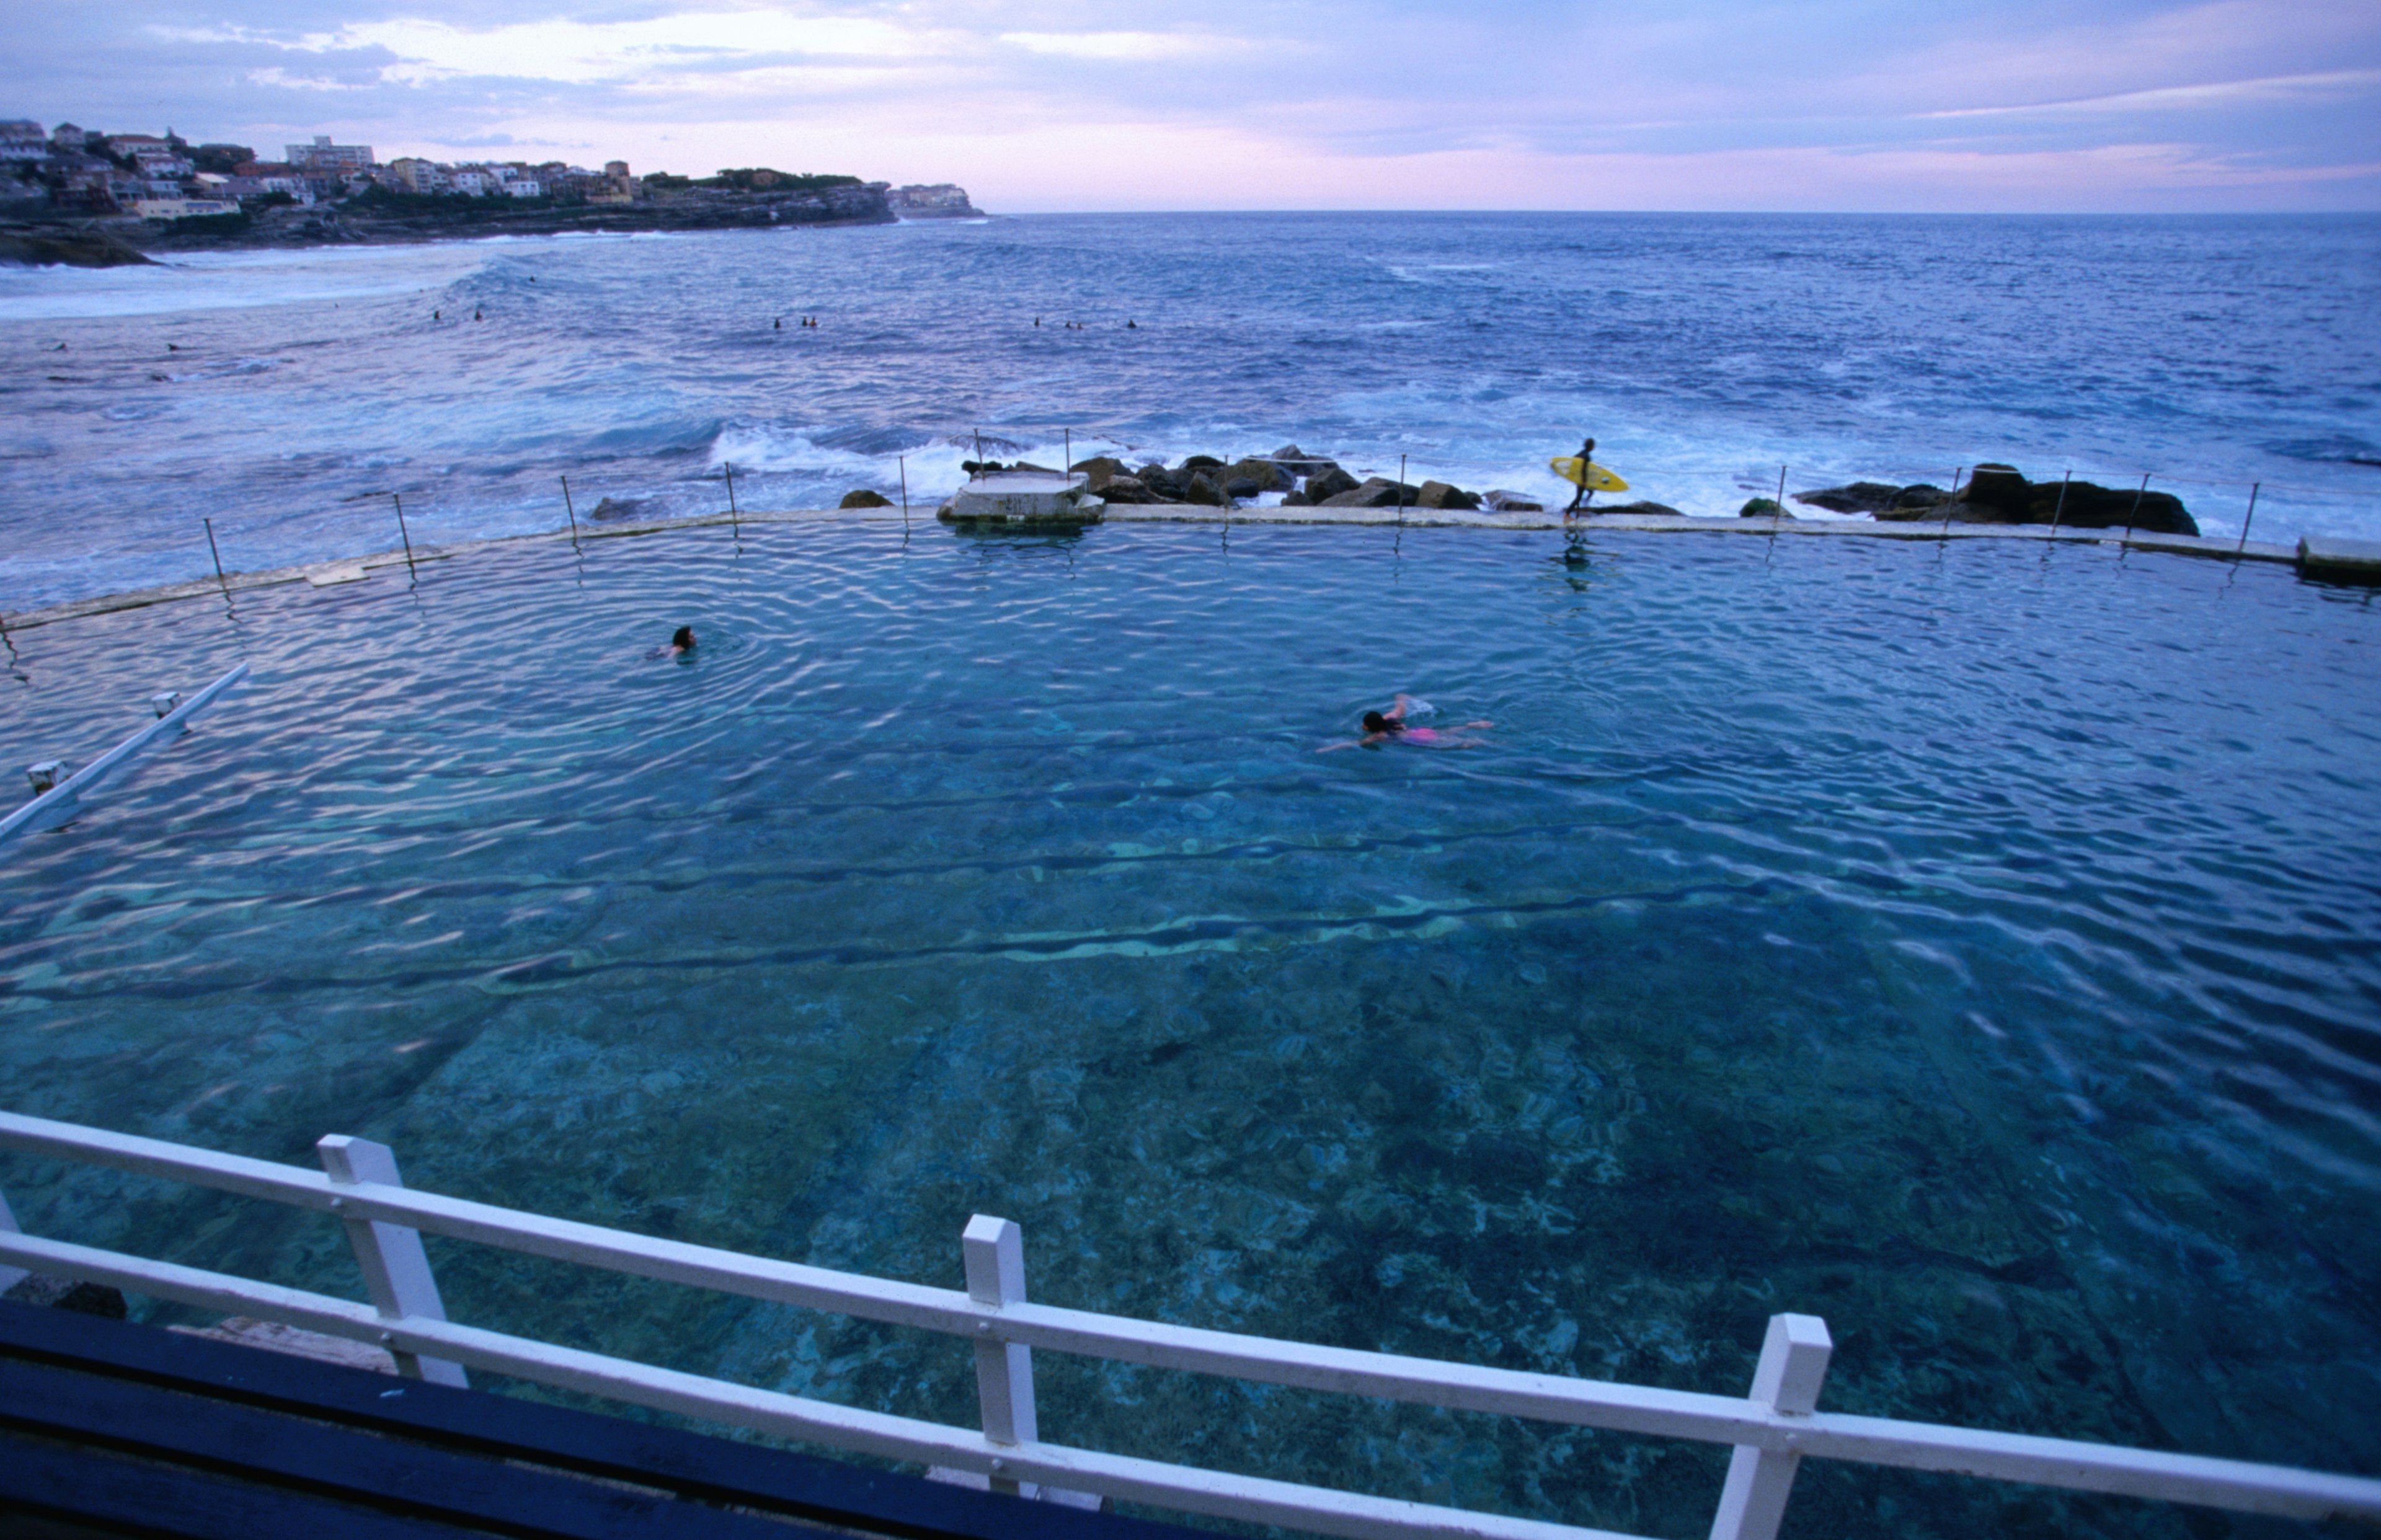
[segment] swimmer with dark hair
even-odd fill
[[[681,625],[674,633],[667,648],[656,648],[647,654],[647,658],[681,657],[693,653],[697,645],[694,632],[690,625]]]
[[[1444,730],[1407,725],[1406,718],[1414,703],[1411,696],[1399,692],[1388,712],[1366,711],[1360,719],[1364,736],[1358,739],[1332,743],[1315,751],[1322,753],[1349,748],[1371,748],[1391,743],[1405,743],[1431,749],[1456,749],[1478,745],[1483,739],[1455,736],[1459,733],[1493,727],[1493,722],[1485,719],[1464,723],[1460,727]]]

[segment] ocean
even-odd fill
[[[1729,515],[1748,497],[1862,479],[1944,483],[1977,460],[2175,492],[2210,534],[2237,532],[2257,483],[2256,536],[2381,535],[2381,220],[2368,215],[2242,218],[1275,214],[1044,216],[829,230],[559,238],[180,256],[155,269],[0,271],[0,536],[6,556],[0,607],[12,610],[205,575],[209,519],[227,567],[249,570],[397,547],[396,495],[415,540],[433,543],[562,528],[566,475],[579,516],[664,517],[724,509],[730,465],[743,507],[822,507],[861,486],[931,503],[954,487],[981,432],[988,455],[1053,461],[1063,446],[1131,458],[1261,453],[1292,442],[1349,467],[1559,497],[1545,461],[1590,434],[1638,495],[1696,514]]]

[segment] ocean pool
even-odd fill
[[[1821,1314],[1838,1342],[1824,1407],[2381,1472],[2381,610],[2275,569],[2009,542],[1766,541],[1599,533],[1566,559],[1557,535],[1407,530],[1107,528],[1068,538],[973,537],[881,524],[762,526],[500,546],[321,592],[294,584],[19,631],[0,713],[6,763],[89,758],[146,717],[145,696],[251,662],[253,680],[58,831],[0,849],[0,1106],[303,1164],[328,1131],[389,1141],[414,1185],[633,1229],[954,1287],[970,1212],[1020,1220],[1037,1299],[1237,1330],[1707,1390],[1741,1391],[1769,1313]],[[1054,1439],[1672,1536],[1707,1529],[1725,1452],[1251,1387],[1038,1355],[1043,1430]],[[431,1240],[451,1314],[788,1390],[971,1424],[972,1359],[947,1340],[553,1266]],[[361,1297],[336,1227],[220,1198],[8,1156],[0,1182],[28,1228]],[[1804,1467],[1789,1534],[2268,1534],[2184,1510],[1818,1464]],[[1496,725],[1474,750],[1315,752],[1398,689]],[[646,657],[683,620],[703,638],[691,662]]]

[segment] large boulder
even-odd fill
[[[1959,498],[1973,515],[1970,521],[2024,522],[2028,519],[2030,500],[2027,480],[2015,468],[2003,464],[1986,463],[1976,466]]]
[[[1215,457],[1203,454],[1194,454],[1185,458],[1177,470],[1185,475],[1203,470],[1220,470],[1226,463]]]
[[[1214,507],[1226,506],[1229,500],[1203,470],[1193,472],[1183,491],[1183,500],[1191,504]]]
[[[891,500],[870,489],[857,489],[844,495],[838,506],[841,509],[870,508],[884,507],[893,506]]]
[[[1846,485],[1791,495],[1793,501],[1836,513],[1874,513],[1890,507],[1901,489],[1894,484],[1855,481]]]
[[[1383,478],[1373,476],[1350,490],[1320,500],[1318,506],[1378,507],[1398,506],[1413,507],[1414,488]]]
[[[1327,504],[1331,498],[1355,490],[1360,483],[1349,474],[1335,463],[1309,476],[1302,490],[1309,500],[1317,505]]]
[[[1086,491],[1097,492],[1114,476],[1126,473],[1127,469],[1123,462],[1111,457],[1101,456],[1076,462],[1070,469],[1074,472],[1086,475]]]
[[[1188,477],[1178,477],[1161,463],[1153,461],[1141,468],[1133,476],[1153,495],[1154,500],[1178,502],[1182,500]]]
[[[1743,519],[1791,519],[1793,516],[1773,498],[1763,496],[1750,499],[1740,508],[1738,517]]]
[[[2029,488],[2027,522],[2091,529],[2129,528],[2146,532],[2198,536],[2199,528],[2180,499],[2169,494],[2133,487],[2109,488],[2081,481],[2065,483],[2063,508],[2060,482],[2033,483]]]
[[[1279,447],[1268,458],[1292,477],[1300,478],[1308,477],[1334,465],[1328,458],[1308,455],[1293,443]]]
[[[1287,491],[1295,485],[1295,477],[1271,459],[1252,457],[1240,459],[1221,471],[1225,484],[1244,481],[1253,483],[1257,492]]]
[[[1093,490],[1108,503],[1140,505],[1160,501],[1140,480],[1130,475],[1117,474],[1094,484]]]
[[[1482,500],[1484,506],[1492,510],[1504,513],[1535,513],[1546,511],[1542,502],[1508,490],[1495,489],[1484,495]]]
[[[1887,521],[1906,521],[1942,517],[1938,507],[1951,495],[1941,488],[1929,483],[1913,483],[1900,488],[1884,507],[1872,510],[1874,518]]]
[[[1414,498],[1415,506],[1435,509],[1476,509],[1481,504],[1480,496],[1442,482],[1427,479],[1420,487]]]
[[[1679,509],[1652,501],[1641,500],[1628,504],[1593,506],[1582,511],[1594,515],[1612,516],[1661,517],[1685,517]]]

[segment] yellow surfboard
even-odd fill
[[[1550,468],[1566,482],[1594,491],[1618,492],[1628,490],[1628,483],[1607,468],[1591,461],[1583,462],[1579,457],[1558,457],[1550,460]]]

